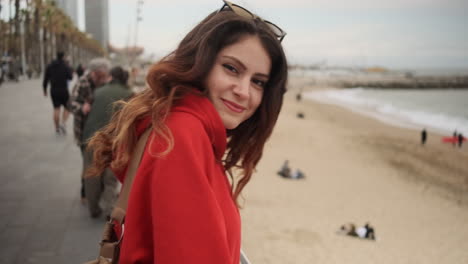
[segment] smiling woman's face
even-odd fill
[[[231,45],[226,47],[219,52],[212,68],[207,77],[205,85],[208,90],[210,99],[220,116],[226,129],[233,129],[252,116],[261,103],[265,86],[268,81],[271,67],[271,60],[267,52],[263,47],[257,36],[246,36],[239,41]]]

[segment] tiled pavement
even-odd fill
[[[104,221],[103,219],[90,219],[87,208],[80,203],[79,193],[81,166],[81,156],[78,148],[74,143],[72,133],[72,115],[67,124],[68,132],[67,136],[56,136],[53,128],[51,99],[43,96],[40,80],[25,80],[18,83],[7,82],[0,85],[0,147],[1,151],[0,170],[0,264],[47,263],[82,263],[95,257],[97,253],[98,243]]]

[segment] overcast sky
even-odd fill
[[[325,62],[329,65],[364,66],[383,66],[393,68],[438,68],[443,67],[468,68],[468,0],[349,0],[345,1],[327,0],[257,0],[243,1],[232,1],[241,5],[283,28],[288,34],[284,40],[283,45],[290,63],[313,64]],[[221,7],[222,0],[198,0],[194,1],[170,0],[144,0],[141,13],[142,20],[138,27],[137,45],[144,46],[146,54],[153,53],[161,57],[170,52],[190,29],[211,12]],[[125,44],[135,45],[136,0],[109,0],[110,10],[110,39],[112,44],[122,48]]]

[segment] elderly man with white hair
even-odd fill
[[[82,139],[83,130],[85,123],[93,102],[94,94],[94,90],[102,86],[108,82],[110,78],[109,72],[111,67],[109,60],[102,58],[96,58],[91,60],[88,66],[88,71],[81,77],[73,88],[70,104],[70,108],[74,116],[74,130],[75,140],[78,146],[80,147],[83,159],[83,170],[81,176],[81,195],[82,201],[85,201],[84,173],[89,164],[86,164],[86,159],[84,158],[86,142]],[[89,209],[92,217],[95,218],[101,214],[101,210],[98,204],[99,202],[99,197],[87,197]]]

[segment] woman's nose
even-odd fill
[[[250,94],[250,80],[244,79],[242,79],[236,84],[233,90],[233,91],[236,95],[242,99],[248,99]]]

